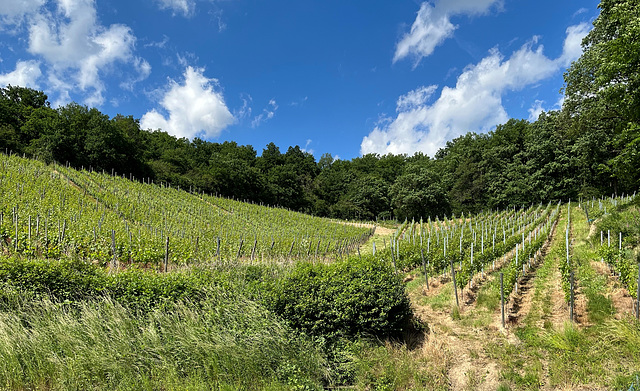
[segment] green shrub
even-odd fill
[[[169,303],[185,300],[196,302],[200,301],[211,286],[219,284],[220,278],[213,273],[203,270],[163,274],[133,268],[110,274],[100,267],[85,262],[81,260],[66,259],[58,260],[13,258],[0,258],[0,285],[2,290],[12,289],[36,295],[38,297],[45,297],[54,302],[78,302],[102,298],[107,295],[123,305],[146,311]]]
[[[95,297],[105,288],[106,275],[103,271],[82,261],[65,259],[61,260],[26,259],[17,257],[10,258],[0,258],[0,281],[21,290],[27,291],[42,296],[49,296],[57,301],[76,301]]]
[[[354,258],[329,264],[298,263],[288,276],[272,285],[266,299],[268,306],[285,319],[294,327],[312,335],[325,337],[332,340],[342,337],[371,336],[382,338],[399,336],[407,327],[412,314],[409,300],[401,280],[386,262],[372,257],[365,257],[362,259]]]

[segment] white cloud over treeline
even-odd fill
[[[431,101],[438,86],[422,86],[398,98],[396,117],[384,117],[373,130],[361,141],[361,154],[374,153],[412,154],[418,150],[432,156],[449,140],[470,131],[486,132],[498,124],[506,122],[509,117],[502,103],[502,95],[508,91],[516,91],[550,77],[563,69],[580,56],[582,51],[580,43],[591,27],[584,23],[567,28],[562,54],[556,59],[549,58],[544,54],[542,46],[536,36],[516,51],[508,59],[496,49],[491,50],[488,55],[476,64],[467,66],[458,77],[455,87],[444,86],[436,100]],[[533,107],[532,117],[539,108]]]

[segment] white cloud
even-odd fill
[[[432,54],[436,47],[453,35],[453,33],[457,28],[450,20],[452,16],[460,14],[472,15],[486,13],[492,6],[501,4],[501,0],[439,0],[433,5],[426,1],[422,3],[419,11],[409,33],[405,34],[397,44],[393,60],[395,62],[409,56],[415,57],[415,61],[414,66],[418,64],[422,58],[426,57]]]
[[[279,107],[276,102],[275,99],[271,99],[268,103],[267,107],[262,110],[264,111],[253,119],[251,125],[253,129],[259,126],[264,122],[274,117],[276,112]]]
[[[133,64],[139,75],[146,77],[149,69],[145,66],[140,67],[141,61],[132,55],[136,39],[129,27],[120,24],[116,24],[106,27],[99,24],[94,2],[90,0],[58,0],[56,12],[41,11],[34,19],[29,30],[29,52],[43,57],[50,66],[49,73],[65,75],[73,80],[70,84],[72,88],[78,88],[87,94],[85,102],[91,105],[99,105],[103,103],[103,93],[105,88],[101,75],[111,69],[112,65],[118,62]],[[62,94],[68,94],[68,90],[61,90]]]
[[[551,110],[561,110],[565,99],[564,95],[561,95],[556,103],[553,105],[551,109],[546,108],[543,106],[546,102],[542,100],[535,100],[534,102],[528,110],[529,114],[528,121],[533,122],[537,120],[542,112],[547,112]]]
[[[308,98],[308,96],[304,96],[306,97],[300,99],[292,102],[288,105],[296,107],[298,106],[302,106],[307,102]]]
[[[451,36],[456,28],[450,21],[448,15],[440,13],[437,9],[425,1],[421,7],[409,33],[404,36],[397,45],[393,60],[395,62],[411,55],[416,56],[416,65],[424,57],[429,56],[434,50],[436,46],[440,44],[447,38]]]
[[[168,36],[164,35],[163,34],[163,39],[162,41],[152,42],[145,44],[144,47],[156,47],[162,49],[164,49],[169,40]]]
[[[582,23],[577,25],[571,26],[566,29],[567,37],[564,42],[563,49],[563,54],[559,60],[564,67],[570,66],[571,62],[579,58],[582,53],[582,49],[581,44],[583,39],[592,27],[586,23]]]
[[[301,148],[302,151],[308,153],[312,155],[314,154],[314,150],[309,148],[310,144],[311,146],[312,141],[311,139],[307,139],[305,144],[304,148]]]
[[[581,14],[583,14],[589,12],[589,9],[585,8],[579,8],[573,15],[573,17],[575,17]]]
[[[399,98],[397,106],[397,116],[380,121],[371,133],[362,140],[361,147],[361,154],[374,153],[411,154],[419,150],[432,156],[449,140],[469,131],[485,132],[500,123],[506,122],[509,118],[502,104],[502,95],[507,91],[519,90],[549,77],[563,68],[567,62],[575,60],[581,53],[576,52],[574,42],[588,31],[579,25],[568,28],[563,53],[555,60],[544,56],[542,45],[538,45],[536,36],[506,59],[495,49],[477,64],[466,67],[458,78],[455,87],[446,86],[442,88],[440,95],[432,104],[427,104],[428,97],[436,90],[434,86],[418,88]]]
[[[44,4],[46,0],[0,0],[0,23],[3,25],[11,25],[20,23],[26,15],[32,14],[38,11]],[[5,26],[0,26],[1,31]]]
[[[151,66],[144,58],[136,57],[132,60],[132,64],[136,71],[136,77],[130,77],[126,80],[119,84],[121,88],[129,91],[133,91],[135,84],[146,79],[150,75],[151,71]]]
[[[250,94],[241,94],[241,98],[243,102],[242,108],[234,110],[234,117],[240,120],[251,117],[252,109],[251,105],[253,100]]]
[[[535,101],[532,106],[528,109],[529,114],[528,121],[532,122],[536,121],[541,113],[546,110],[542,107],[544,101],[540,100],[535,100]]]
[[[235,119],[225,104],[222,93],[214,89],[218,84],[217,79],[210,79],[203,75],[204,69],[188,66],[184,73],[184,83],[180,84],[170,79],[170,85],[160,103],[162,107],[168,114],[168,118],[154,109],[143,115],[141,119],[141,128],[146,129],[160,129],[178,137],[185,137],[191,139],[195,137],[211,138],[216,137],[228,126],[234,123]]]
[[[189,17],[194,13],[195,7],[195,2],[192,0],[158,0],[159,5],[161,9],[167,9],[172,11],[174,15],[177,13],[182,13],[185,17]]]
[[[19,86],[34,88],[38,88],[37,79],[41,76],[40,63],[34,60],[30,60],[28,61],[18,61],[15,70],[11,72],[3,74],[0,74],[0,86],[4,86],[8,85]]]
[[[71,90],[83,97],[85,103],[91,105],[101,105],[104,101],[103,95],[106,89],[103,76],[115,72],[117,64],[130,65],[131,72],[122,72],[123,80],[120,84],[122,88],[131,89],[133,84],[146,78],[151,71],[148,62],[134,55],[136,38],[129,27],[121,24],[103,25],[99,22],[94,0],[0,0],[0,19],[6,24],[21,25],[25,20],[28,31],[27,40],[19,38],[19,42],[28,42],[28,50],[36,59],[47,79],[46,88],[58,94],[57,100],[63,103],[69,97]]]
[[[400,96],[397,101],[397,106],[396,111],[400,112],[410,110],[425,104],[426,102],[437,89],[437,85],[432,85],[427,87],[423,86],[411,91],[405,95]]]

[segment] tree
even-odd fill
[[[39,137],[39,133],[31,131],[26,133],[22,131],[23,126],[28,120],[34,111],[40,109],[49,109],[49,103],[47,100],[47,95],[42,92],[28,88],[8,85],[6,88],[0,88],[0,146],[14,151],[20,153],[26,153],[26,148],[33,139]]]
[[[602,0],[599,6],[600,14],[593,23],[594,27],[582,41],[583,55],[565,72],[565,99],[563,109],[564,114],[571,119],[578,152],[588,160],[582,163],[588,170],[582,176],[588,176],[594,184],[609,184],[622,190],[635,188],[640,180],[640,173],[635,156],[640,139],[640,0]],[[592,155],[597,148],[598,156]]]
[[[446,191],[443,187],[439,177],[433,167],[432,161],[427,164],[411,164],[406,167],[404,173],[397,178],[395,182],[391,187],[389,193],[394,210],[397,218],[401,220],[408,219],[419,219],[424,217],[448,214],[451,210]]]

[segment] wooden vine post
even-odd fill
[[[454,292],[456,300],[456,306],[459,306],[459,302],[457,290],[456,280],[455,271],[453,263],[453,259],[451,257],[450,262],[450,264],[452,276],[452,280],[454,289]]]
[[[111,234],[112,244],[112,249],[113,255],[111,267],[112,270],[115,270],[116,266],[116,262],[117,258],[116,250],[115,235],[115,230],[112,230]]]
[[[574,320],[574,273],[575,272],[571,271],[570,276],[570,319],[572,323]]]
[[[422,247],[421,250],[421,255],[423,272],[425,277],[425,281],[427,289],[428,291],[429,289],[429,285],[428,276],[425,263],[424,254]]]
[[[636,308],[636,319],[639,320],[640,320],[640,262],[638,265],[638,270],[637,289]]]
[[[504,298],[504,283],[503,281],[504,273],[500,272],[500,281],[501,301],[501,314],[502,326],[504,329],[505,325],[505,317]]]
[[[168,272],[169,251],[169,236],[167,236],[166,239],[165,246],[164,265],[164,269],[163,269],[165,273]]]

